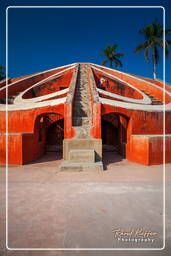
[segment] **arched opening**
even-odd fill
[[[127,133],[129,118],[122,114],[118,113],[110,113],[102,116],[102,121],[101,125],[102,129],[102,139],[103,155],[103,159],[104,167],[107,168],[107,166],[111,163],[118,162],[125,158],[126,153]]]
[[[34,149],[35,147],[37,152],[38,158],[37,156],[39,162],[44,162],[49,161],[58,160],[62,158],[62,148],[64,136],[64,120],[62,115],[55,113],[46,113],[37,117],[35,122],[34,137]]]
[[[64,119],[61,119],[51,123],[47,128],[46,137],[46,152],[58,152],[62,153],[62,149],[64,136]]]
[[[103,149],[107,151],[107,150],[110,151],[117,151],[118,149],[118,131],[117,127],[116,127],[110,122],[106,120],[102,120],[102,141]]]

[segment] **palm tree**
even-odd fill
[[[121,68],[122,66],[122,64],[120,60],[120,57],[124,56],[126,54],[121,53],[117,53],[117,51],[118,45],[108,45],[108,47],[107,45],[103,51],[102,50],[102,55],[106,57],[103,61],[102,64],[102,65],[106,65],[107,62],[109,62],[110,69],[111,68],[113,68],[113,61],[115,64],[116,68],[120,66]]]
[[[164,41],[163,38],[163,27],[156,19],[153,23],[140,30],[139,33],[143,34],[145,38],[146,41],[135,48],[134,53],[138,53],[144,50],[144,54],[146,62],[147,61],[149,61],[149,50],[151,49],[152,54],[153,70],[153,76],[155,80],[156,78],[156,65],[158,64],[159,56],[159,52],[158,47],[163,48],[164,44],[165,46],[165,57],[167,58],[169,54],[169,45],[171,45],[171,41],[167,40]],[[171,29],[167,29],[166,31],[165,29],[165,35],[167,35],[171,34]]]
[[[5,73],[4,68],[0,63],[0,80],[3,80],[5,77]]]

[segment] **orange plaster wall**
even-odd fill
[[[38,141],[38,136],[37,136],[34,134],[25,134],[27,135],[23,135],[23,164],[24,164],[28,163],[37,159],[44,154],[45,150],[45,140],[41,140],[43,141],[41,142]],[[34,144],[34,148],[33,146]]]
[[[92,137],[97,139],[101,139],[101,104],[99,103],[94,103],[93,106],[93,120],[91,132]]]
[[[102,115],[110,113],[117,113],[122,114],[126,116],[131,119],[132,119],[132,134],[163,134],[163,112],[151,112],[136,110],[128,110],[123,108],[112,106],[107,105],[103,104],[102,109]],[[167,133],[171,133],[171,127],[169,124],[171,121],[171,113],[167,113],[169,114],[166,114],[167,129]]]
[[[64,104],[61,104],[57,106],[50,106],[32,109],[28,110],[14,111],[9,111],[8,114],[8,132],[15,132],[20,133],[18,132],[25,133],[33,133],[34,131],[34,126],[36,118],[40,115],[46,114],[53,113],[61,114],[63,117],[64,113]],[[6,132],[6,115],[5,111],[1,111],[3,112],[0,112],[1,119],[0,126],[0,132]]]
[[[171,134],[171,112],[165,112],[165,130],[166,134]]]
[[[164,149],[163,138],[151,138],[149,142],[150,149],[149,154],[149,160],[150,164],[159,164],[163,163],[163,151]],[[166,135],[165,140],[165,159],[166,163],[171,163],[171,137],[167,137]]]
[[[6,112],[4,111],[0,111],[0,132],[6,132]]]
[[[21,134],[17,135],[8,135],[8,164],[12,164],[19,165],[25,164],[37,159],[39,157],[44,154],[44,150],[45,146],[44,147],[44,142],[43,140],[40,144],[37,139],[37,138],[38,137],[33,134]],[[0,163],[6,164],[6,135],[1,135],[0,138],[0,146],[1,150],[0,159]]]
[[[20,165],[25,164],[37,159],[39,157],[44,154],[45,146],[45,129],[43,135],[41,143],[39,140],[39,122],[34,133],[35,134],[8,134],[8,164],[13,164]],[[4,134],[5,135],[0,135],[0,146],[1,150],[0,159],[0,163],[6,163],[6,135]]]
[[[118,113],[128,116],[126,117],[131,117],[133,112],[133,110],[130,110],[123,108],[115,106],[111,106],[106,104],[103,104],[101,108],[101,115],[112,113]]]
[[[166,137],[165,144],[165,159],[166,163],[171,163],[171,137]]]
[[[75,132],[72,126],[72,102],[67,103],[69,102],[65,103],[64,106],[64,138],[67,139],[72,138],[75,134]]]
[[[135,134],[163,134],[163,112],[153,112],[137,111],[133,111],[132,116],[133,123],[132,128],[132,133]]]
[[[149,145],[148,140],[147,138],[143,136],[141,137],[131,136],[129,143],[127,143],[126,148],[126,159],[132,162],[140,163],[141,164],[145,165],[149,165]]]
[[[19,134],[8,135],[8,164],[16,164],[21,165],[37,159],[39,157],[44,153],[45,145],[45,134],[44,132],[43,140],[39,143],[39,123],[35,122],[40,115],[52,114],[56,113],[61,115],[63,117],[64,108],[63,104],[59,105],[60,106],[47,107],[26,111],[14,111],[8,113],[9,120],[8,127],[8,133],[23,133]],[[1,133],[0,138],[0,148],[1,152],[0,157],[0,163],[6,163],[6,135]],[[1,113],[0,132],[2,133],[6,133],[5,124],[5,113],[3,112]],[[32,134],[25,134],[30,133]]]
[[[8,163],[11,164],[21,165],[23,163],[22,154],[22,135],[8,135]],[[0,163],[6,164],[6,135],[0,135],[0,146],[1,150],[0,159]]]
[[[163,137],[161,137],[155,136],[157,137],[140,136],[132,135],[129,142],[126,147],[126,156],[127,160],[141,164],[147,165],[151,165],[162,164],[163,162]],[[166,145],[165,149],[166,151],[166,163],[171,163],[171,137],[166,137],[165,139]]]
[[[163,139],[161,138],[157,138],[157,137],[155,138],[150,138],[149,141],[149,164],[161,164],[163,161]]]

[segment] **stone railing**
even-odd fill
[[[90,67],[89,72],[88,83],[90,91],[91,99],[90,98],[91,110],[91,123],[92,121],[91,135],[92,137],[97,139],[101,138],[101,105],[98,92],[97,90],[95,81],[93,73],[91,68]]]
[[[76,85],[78,74],[78,64],[75,68],[75,70],[73,72],[72,78],[69,86],[69,90],[67,94],[66,104],[65,102],[64,107],[64,138],[67,139],[72,138],[74,135],[74,130],[72,126],[72,114],[73,102],[75,91]]]

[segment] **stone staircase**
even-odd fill
[[[73,119],[72,121],[72,125],[75,131],[75,136],[71,139],[64,139],[63,150],[64,160],[60,167],[60,171],[72,171],[99,170],[103,170],[103,165],[101,161],[101,140],[93,139],[90,134],[91,124],[90,99],[90,90],[88,86],[88,64],[80,64],[79,69],[77,81],[75,91],[73,106],[73,111],[72,115]]]
[[[140,90],[145,94],[151,99],[152,103],[152,105],[163,105],[163,103],[155,98],[155,97],[149,94],[143,90]]]
[[[88,69],[87,65],[81,64],[80,63],[80,68],[77,81],[75,94],[73,108],[73,126],[75,130],[76,133],[75,138],[83,139],[90,138],[91,119],[90,112],[90,92],[88,86]]]

